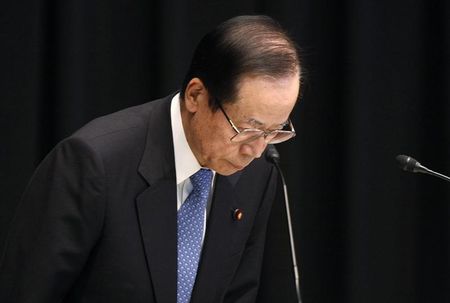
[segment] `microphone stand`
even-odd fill
[[[267,157],[273,162],[277,170],[280,175],[283,186],[285,205],[287,220],[291,252],[293,269],[295,282],[295,286],[297,298],[297,303],[302,303],[300,289],[299,276],[299,272],[297,263],[295,247],[294,234],[292,226],[292,222],[290,210],[290,207],[286,182],[280,166],[279,165],[280,156],[276,148],[272,145],[268,145]]]

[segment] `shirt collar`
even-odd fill
[[[173,142],[175,159],[176,180],[177,184],[179,184],[187,179],[192,175],[202,168],[198,162],[191,149],[187,141],[182,123],[181,113],[180,98],[180,92],[172,98],[171,105],[171,121]]]

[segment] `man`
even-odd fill
[[[240,16],[227,21],[205,36],[198,46],[180,93],[96,119],[57,145],[38,167],[23,197],[9,235],[0,270],[0,303],[47,302],[179,302],[254,302],[257,294],[267,221],[275,194],[278,176],[273,166],[262,156],[268,143],[279,143],[295,136],[289,117],[298,97],[300,78],[299,58],[294,44],[275,21],[266,16]]]

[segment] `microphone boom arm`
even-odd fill
[[[302,303],[300,290],[299,273],[297,262],[295,246],[294,235],[290,210],[290,207],[286,182],[280,166],[279,165],[280,156],[276,148],[272,145],[268,145],[268,148],[266,156],[275,166],[281,178],[283,186],[285,205],[287,220],[289,237],[291,252],[293,271],[294,272],[295,286],[298,303]]]
[[[420,165],[422,170],[418,170],[419,173],[429,174],[430,175],[440,178],[449,182],[450,182],[450,177],[447,176],[434,171],[427,168],[421,165]]]

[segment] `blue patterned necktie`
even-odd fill
[[[207,202],[209,194],[213,174],[211,170],[207,169],[201,169],[190,177],[193,187],[191,192],[178,211],[177,221],[178,223],[178,261],[177,298],[177,303],[189,303],[196,277],[199,260],[201,252],[205,212]]]

